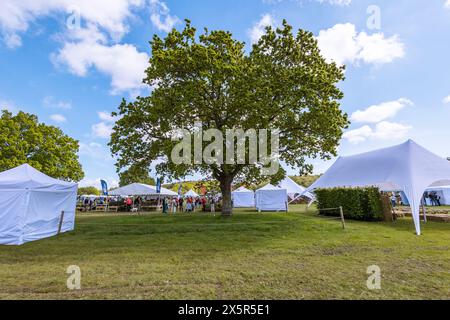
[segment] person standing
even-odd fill
[[[178,201],[179,211],[179,212],[183,213],[184,211],[183,204],[184,206],[184,201],[182,197],[180,197]]]
[[[162,203],[163,214],[167,214],[167,203],[166,198],[163,198]]]
[[[176,214],[177,210],[177,202],[176,198],[172,198],[172,202],[171,200],[172,206],[172,213]]]
[[[215,199],[216,198],[212,197],[210,202],[211,212],[215,213]]]
[[[392,193],[391,197],[390,198],[393,209],[394,208],[396,207],[396,203],[397,199],[395,195],[395,193]]]

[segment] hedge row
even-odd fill
[[[378,221],[383,220],[383,211],[381,194],[378,188],[372,187],[366,188],[345,188],[319,189],[315,190],[320,214],[332,216],[340,216],[339,210],[331,211],[321,209],[344,207],[343,208],[345,218],[350,219],[368,221]]]

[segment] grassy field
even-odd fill
[[[347,230],[343,231],[339,221],[317,217],[314,212],[305,213],[302,207],[294,206],[289,214],[238,212],[230,219],[204,214],[165,216],[160,215],[130,216],[80,215],[74,232],[16,247],[0,246],[0,298],[63,299],[115,298],[136,299],[373,299],[450,299],[450,224],[430,222],[423,226],[423,236],[416,237],[411,219],[403,219],[394,223],[371,223],[347,221]],[[81,290],[67,290],[66,285],[66,268],[70,265],[78,265],[82,271]],[[382,289],[373,291],[366,288],[367,268],[371,265],[378,265],[382,272]]]

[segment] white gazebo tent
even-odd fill
[[[280,182],[277,186],[282,189],[286,189],[290,202],[296,201],[299,197],[303,196],[310,199],[310,200],[314,199],[314,196],[310,193],[305,190],[307,189],[303,187],[298,184],[290,178],[287,175],[286,178]]]
[[[196,191],[190,190],[188,191],[188,192],[184,194],[184,197],[191,197],[196,198],[200,196],[195,192]]]
[[[429,188],[426,190],[429,194],[431,192],[436,192],[439,197],[440,195],[440,201],[441,205],[446,205],[446,206],[450,205],[450,186],[441,186],[439,187],[433,187]],[[427,204],[428,205],[432,205],[430,199],[425,199]]]
[[[349,187],[377,186],[383,191],[403,191],[408,199],[411,207],[417,235],[421,234],[419,211],[423,194],[428,187],[436,187],[450,184],[450,162],[432,153],[410,139],[405,143],[392,147],[348,157],[340,157],[327,172],[307,190],[312,191],[318,188]]]
[[[167,189],[161,187],[161,191],[158,195],[156,187],[144,184],[138,183],[134,183],[132,184],[118,188],[109,192],[109,195],[114,196],[159,196],[157,195],[164,196],[177,196],[177,193]]]
[[[256,207],[259,212],[264,211],[288,211],[287,194],[287,190],[276,187],[270,184],[269,184],[262,188],[255,191]]]
[[[233,206],[235,208],[251,208],[255,207],[255,195],[253,191],[248,189],[244,187],[241,187],[232,192]]]
[[[58,180],[45,175],[27,164],[17,167],[0,173],[0,244],[11,245],[20,245],[32,241],[53,236],[57,234],[73,230],[74,225],[77,191],[77,184]]]

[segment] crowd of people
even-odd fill
[[[431,192],[426,192],[424,197],[426,198],[424,199],[429,199],[429,204],[430,202],[431,206],[441,206],[441,197],[437,192],[433,191]]]
[[[115,206],[119,208],[119,211],[134,212],[141,211],[146,207],[153,206],[156,208],[161,208],[163,213],[189,213],[198,211],[209,212],[215,212],[218,208],[218,204],[221,200],[220,197],[214,196],[184,197],[164,197],[160,198],[135,196],[123,197],[104,197],[106,196],[98,197],[80,196],[78,199],[78,207],[84,211],[95,211],[99,205],[106,206]]]
[[[424,200],[426,204],[428,204],[432,206],[442,206],[441,200],[441,196],[435,191],[430,191],[432,192],[425,192],[423,200]],[[404,205],[404,204],[401,197],[399,193],[391,193],[390,199],[391,203],[394,208],[399,205],[401,206]]]
[[[162,199],[162,209],[163,213],[189,213],[197,211],[210,212],[216,212],[216,206],[219,200],[217,197],[212,197],[202,196],[200,197],[188,197],[184,198],[182,197],[166,198]]]

